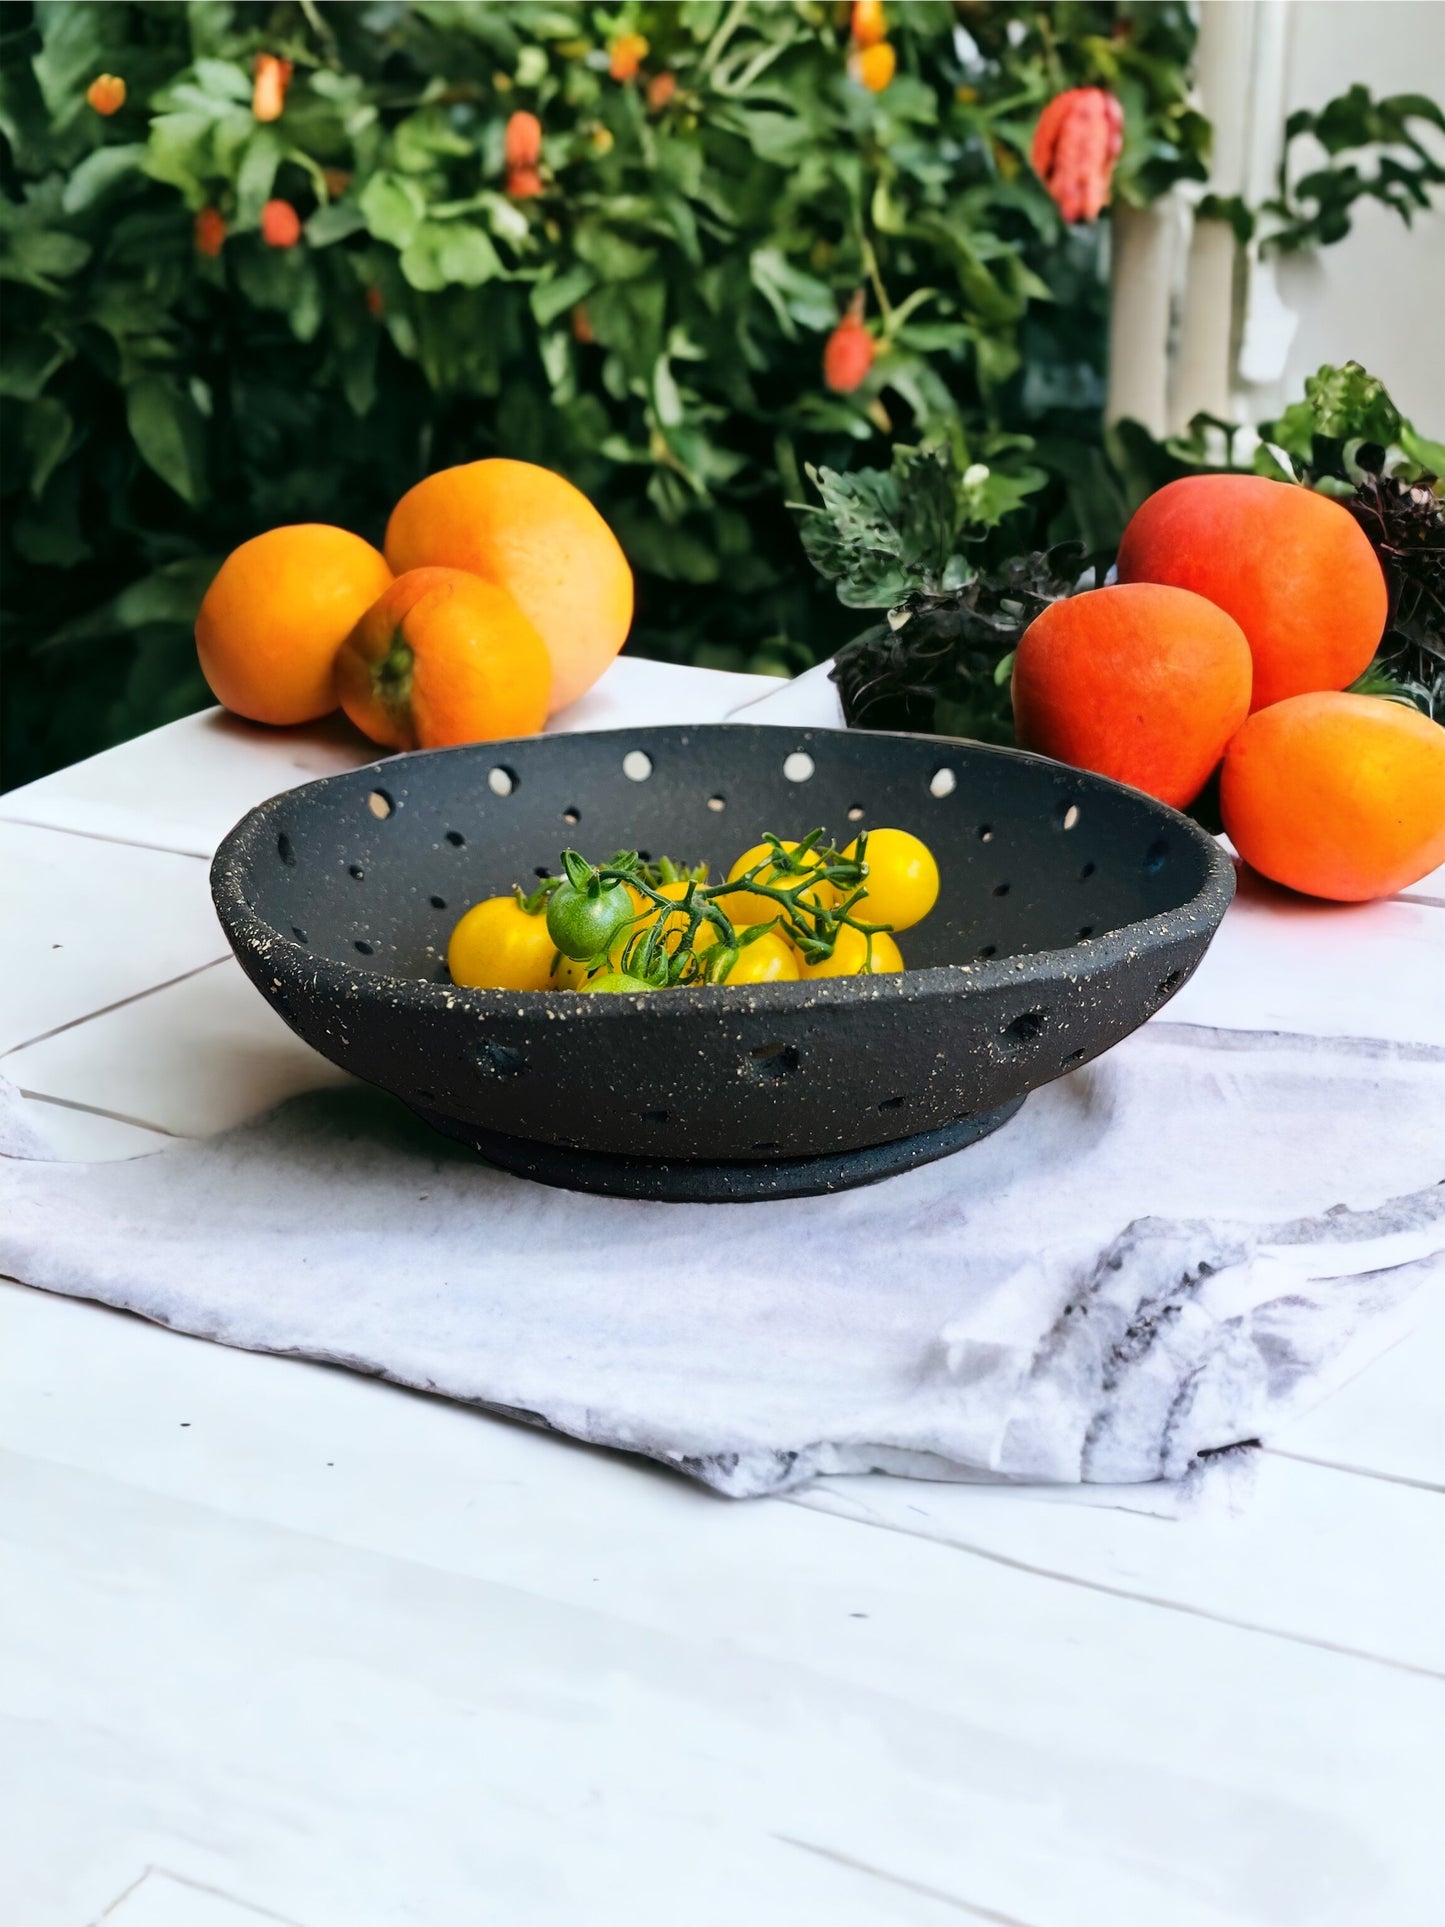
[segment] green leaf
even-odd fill
[[[395,174],[378,173],[367,182],[359,198],[360,209],[370,233],[377,239],[403,250],[410,244],[426,215],[426,200],[414,182]]]
[[[24,412],[21,440],[30,461],[30,494],[37,499],[42,495],[52,475],[69,450],[74,425],[68,410],[57,399],[42,397],[28,404]]]
[[[126,392],[126,416],[131,435],[145,463],[188,503],[197,506],[205,497],[205,437],[203,420],[190,394],[171,377],[152,373],[132,382]]]
[[[141,164],[147,150],[143,143],[100,146],[81,161],[66,181],[61,204],[65,214],[75,215],[85,211],[111,187],[121,181],[142,179]]]
[[[477,287],[503,273],[502,265],[488,236],[478,227],[458,222],[439,223],[431,222],[422,224],[401,257],[401,271],[410,285],[421,292],[435,292],[450,284]]]
[[[33,401],[39,396],[53,374],[71,357],[72,349],[47,334],[28,334],[6,343],[0,358],[0,395],[23,401]]]
[[[320,207],[305,224],[306,239],[312,248],[326,248],[366,228],[367,223],[364,215],[355,202],[339,200]]]
[[[250,136],[241,157],[236,185],[237,199],[237,223],[244,228],[259,224],[263,207],[272,196],[275,178],[283,156],[283,145],[279,134],[270,125],[260,125]]]
[[[401,121],[393,131],[393,156],[397,167],[407,173],[428,173],[442,157],[467,157],[473,152],[472,144],[448,124],[444,111],[433,105]]]
[[[32,229],[21,229],[5,237],[4,249],[0,256],[0,278],[28,283],[44,290],[53,279],[64,279],[78,272],[89,261],[91,250],[88,243],[70,234]]]
[[[638,279],[651,271],[657,259],[656,250],[638,245],[626,239],[599,220],[590,217],[579,224],[574,237],[574,245],[581,260],[593,269],[603,281],[620,282]]]
[[[568,312],[587,296],[596,282],[591,269],[579,265],[554,276],[542,279],[533,285],[530,295],[530,305],[533,317],[541,328],[549,328],[562,315]]]

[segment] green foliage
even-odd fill
[[[425,472],[497,452],[544,463],[574,478],[614,525],[639,576],[634,650],[717,666],[790,672],[827,653],[850,632],[847,610],[805,566],[787,500],[802,501],[810,464],[852,522],[845,538],[804,517],[809,549],[841,580],[868,554],[872,601],[915,565],[942,589],[1066,538],[1097,551],[1118,537],[1132,487],[1099,435],[1108,305],[1099,229],[1066,228],[1027,160],[1038,111],[1062,87],[1099,83],[1119,94],[1127,121],[1115,195],[1134,205],[1204,171],[1209,129],[1187,98],[1194,25],[1184,0],[976,4],[915,0],[889,9],[898,78],[876,96],[848,76],[847,6],[816,0],[684,0],[672,5],[497,0],[370,0],[354,5],[46,1],[0,9],[0,487],[8,781],[17,782],[205,702],[190,635],[195,605],[224,553],[264,528],[295,520],[331,520],[380,541],[390,504]],[[821,381],[825,337],[859,288],[880,350],[863,387],[840,397]],[[949,451],[924,549],[887,553],[887,490],[913,489],[922,447]],[[506,195],[505,126],[518,107],[541,118],[543,193],[523,201]],[[295,65],[282,117],[258,124],[251,110],[253,61],[263,50]],[[300,246],[269,248],[259,226],[270,197],[289,200],[305,223]],[[611,79],[607,43],[624,29],[650,42],[638,80]],[[102,70],[126,79],[127,103],[107,120],[86,105],[85,87]],[[229,230],[218,258],[198,252],[194,221],[216,209]],[[648,87],[664,73],[677,83],[664,103]],[[894,479],[854,482],[860,466]]]
[[[1038,109],[1061,86],[1098,81],[1119,90],[1129,120],[1117,191],[1136,201],[1201,168],[1207,130],[1185,98],[1192,25],[1184,4],[1002,5],[957,11],[931,0],[891,9],[899,76],[877,97],[847,76],[847,8],[822,4],[585,4],[147,5],[50,0],[0,18],[0,434],[9,782],[204,702],[188,626],[209,571],[236,542],[286,520],[332,520],[379,540],[390,503],[422,473],[499,451],[566,471],[613,522],[640,576],[635,649],[724,666],[792,670],[829,651],[847,619],[804,566],[784,499],[801,496],[805,462],[838,471],[903,443],[942,438],[995,477],[977,511],[993,516],[1035,485],[1022,436],[1045,427],[1071,449],[1096,436],[1106,318],[1097,231],[1066,231],[1026,158]],[[865,387],[843,398],[822,386],[823,341],[859,287],[881,350]],[[519,107],[544,125],[543,194],[521,202],[505,194],[504,128]],[[251,114],[252,63],[262,50],[295,63],[282,118],[262,125]],[[291,201],[305,221],[302,244],[276,251],[260,237],[260,211],[272,195]],[[638,82],[611,80],[606,43],[624,28],[651,42]],[[127,104],[105,120],[83,98],[101,70],[125,77]],[[193,218],[213,207],[229,227],[219,259],[196,251]],[[665,71],[678,82],[670,102],[650,107],[645,83]]]
[[[1229,220],[1242,246],[1257,234],[1264,252],[1289,253],[1332,244],[1348,235],[1356,202],[1371,199],[1393,210],[1409,226],[1416,213],[1430,209],[1434,190],[1445,184],[1445,168],[1416,131],[1417,122],[1445,132],[1445,112],[1426,95],[1404,94],[1377,100],[1358,82],[1319,111],[1299,110],[1289,117],[1276,195],[1253,210],[1242,199],[1206,196],[1199,209],[1202,216]],[[1303,139],[1324,153],[1324,163],[1295,178],[1295,144]]]

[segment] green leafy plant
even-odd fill
[[[48,0],[0,14],[0,401],[6,781],[16,782],[205,703],[189,628],[211,572],[236,543],[284,521],[331,520],[379,541],[391,503],[429,470],[497,452],[546,463],[575,479],[614,525],[639,576],[634,650],[721,667],[789,672],[827,654],[850,633],[847,611],[804,566],[785,501],[804,498],[804,470],[888,469],[893,445],[951,448],[974,565],[990,569],[1068,536],[1103,547],[1124,511],[1098,429],[1108,305],[1099,228],[1067,228],[1027,160],[1038,111],[1062,87],[1108,86],[1126,110],[1114,195],[1132,206],[1204,171],[1209,128],[1188,101],[1194,22],[1183,0],[894,5],[888,15],[898,77],[878,95],[848,77],[848,9],[818,0],[681,0],[675,5],[443,0],[365,5],[114,4]],[[860,388],[836,395],[822,381],[823,343],[859,289],[878,351]],[[520,199],[506,157],[507,120],[521,108],[542,126],[535,190]],[[255,62],[263,53],[292,67],[279,118],[254,113]],[[636,79],[613,78],[609,45],[623,31],[648,42]],[[86,104],[87,86],[102,71],[125,79],[126,102],[107,118]]]
[[[1192,24],[1183,4],[965,7],[973,39],[957,39],[954,8],[928,0],[890,10],[898,77],[876,96],[847,76],[847,9],[823,4],[416,4],[374,7],[105,5],[51,0],[0,19],[0,362],[8,780],[18,780],[204,702],[188,628],[209,574],[234,544],[281,521],[332,519],[377,541],[395,497],[430,468],[499,451],[558,467],[588,492],[615,526],[640,577],[634,649],[721,666],[792,671],[830,650],[846,623],[804,568],[783,506],[809,460],[839,470],[900,438],[957,431],[970,445],[1046,418],[1061,398],[1085,420],[1098,403],[1105,300],[1094,233],[1067,232],[1026,158],[1036,113],[1060,84],[1117,84],[1132,119],[1117,191],[1137,200],[1200,166],[1206,130],[1186,102]],[[857,394],[830,394],[821,377],[823,342],[860,287],[879,353]],[[519,107],[542,123],[539,194],[510,198],[504,130]],[[294,67],[278,120],[252,113],[253,62],[264,52]],[[650,43],[636,81],[612,79],[607,46],[624,29]],[[106,120],[86,106],[86,86],[102,70],[126,79],[126,104]],[[301,217],[297,246],[267,245],[262,213],[279,198]]]
[[[1445,183],[1445,168],[1416,130],[1420,123],[1445,133],[1445,113],[1430,97],[1411,93],[1375,100],[1364,85],[1357,83],[1318,112],[1302,109],[1289,116],[1276,194],[1253,210],[1240,198],[1205,197],[1201,213],[1229,220],[1242,244],[1257,236],[1264,252],[1283,254],[1332,244],[1349,234],[1356,203],[1370,199],[1394,211],[1408,226],[1417,213],[1431,208],[1433,192]],[[1296,142],[1309,141],[1323,150],[1325,163],[1295,177]]]

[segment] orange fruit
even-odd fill
[[[541,636],[552,661],[552,682],[548,713],[564,707],[590,688],[614,659],[626,639],[633,613],[633,579],[621,547],[598,511],[569,481],[538,465],[504,459],[489,459],[443,470],[414,485],[395,506],[386,532],[386,557],[397,574],[426,565],[468,570],[509,593]]]
[[[1387,614],[1387,590],[1380,565],[1365,532],[1341,504],[1304,486],[1245,475],[1188,476],[1167,485],[1143,503],[1124,532],[1118,558],[1119,582],[1167,584],[1203,595],[1232,616],[1246,635],[1254,661],[1252,708],[1259,710],[1294,695],[1316,690],[1342,690],[1364,671],[1379,644]]]
[[[246,541],[226,559],[202,601],[194,628],[200,664],[211,690],[225,707],[252,720],[277,725],[299,724],[335,710],[334,663],[339,644],[392,579],[385,560],[369,543],[343,529],[320,523],[281,527]]]
[[[1362,901],[1394,894],[1445,862],[1445,729],[1411,708],[1379,698],[1338,692],[1299,695],[1252,715],[1228,746],[1221,775],[1220,802],[1226,830],[1243,859],[1263,875],[1303,893],[1341,901]]]
[[[396,749],[425,748],[536,733],[545,720],[551,666],[541,638],[510,596],[481,578],[453,568],[417,568],[400,575],[358,621],[336,656],[336,686],[344,712],[371,740]]]
[[[1251,681],[1250,649],[1236,621],[1201,596],[1161,585],[1139,584],[1082,592],[1043,609],[1024,634],[1014,661],[1012,693],[1016,732],[1020,746],[1133,786],[1179,808],[1199,793],[1249,709]]]

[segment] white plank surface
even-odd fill
[[[644,1468],[344,1375],[187,1342],[114,1315],[18,1292],[8,1295],[4,1425],[25,1443],[7,1463],[8,1643],[21,1662],[0,1689],[8,1716],[27,1721],[29,1771],[15,1815],[36,1927],[79,1917],[87,1889],[44,1911],[60,1826],[85,1813],[87,1850],[66,1857],[67,1879],[111,1879],[130,1839],[158,1864],[307,1922],[448,1919],[460,1893],[485,1894],[500,1918],[564,1922],[885,1919],[890,1876],[1036,1927],[1299,1922],[1429,1922],[1435,1871],[1428,1838],[1445,1694],[1396,1668],[1052,1579],[942,1545],[784,1505],[726,1506]],[[876,1869],[852,1895],[811,1884],[838,1871],[788,1840]],[[1155,1537],[1203,1570],[1188,1527],[1130,1518],[1137,1544]],[[1080,1530],[1103,1515],[1038,1506],[1035,1515]]]
[[[830,1481],[789,1501],[730,1507],[652,1469],[336,1371],[203,1345],[91,1306],[0,1287],[4,1745],[27,1762],[0,1837],[7,1915],[34,1927],[78,1927],[101,1916],[151,1927],[273,1916],[306,1927],[499,1919],[525,1927],[921,1923],[973,1918],[1051,1927],[1439,1927],[1445,1892],[1434,1836],[1445,1755],[1445,1279],[1413,1335],[1264,1454],[1247,1506],[1175,1521],[1013,1492],[880,1479]],[[7,935],[4,1075],[43,1096],[34,1118],[70,1156],[142,1155],[171,1133],[216,1130],[331,1072],[282,1027],[225,956],[197,858],[260,796],[368,754],[342,731],[252,732],[212,714],[0,799],[7,892],[22,891],[24,955]],[[1445,875],[1391,904],[1337,912],[1249,886],[1169,1020],[1445,1042]],[[735,708],[759,681],[621,663],[573,723],[699,719]]]
[[[3,896],[3,939],[0,943],[0,1051],[13,1048],[229,955],[229,947],[212,910],[205,865],[194,858],[0,821],[0,892]]]
[[[0,821],[45,826],[206,857],[246,811],[284,789],[375,760],[382,754],[340,715],[299,729],[267,729],[210,708],[0,796]],[[550,721],[548,732],[719,720],[737,706],[779,690],[776,678],[711,672],[620,657],[595,688]]]

